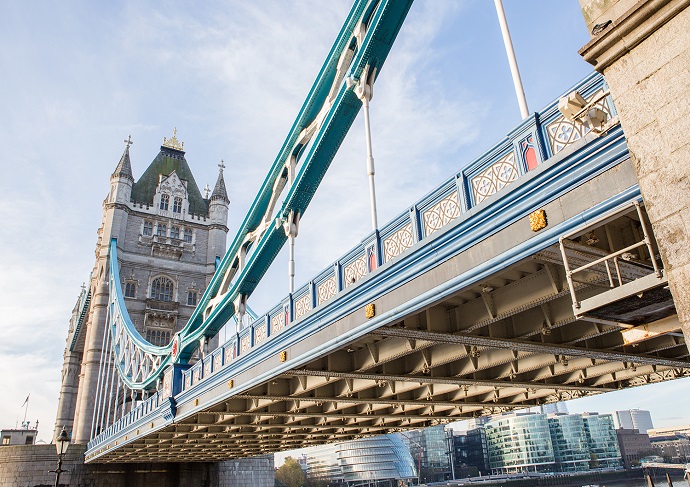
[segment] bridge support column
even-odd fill
[[[690,47],[687,33],[690,29],[690,0],[612,0],[579,0],[592,40],[580,50],[580,54],[606,76],[628,143],[649,217],[655,234],[687,345],[690,344],[690,140]]]
[[[54,433],[53,438],[58,436],[63,426],[66,426],[68,431],[72,431],[77,399],[79,379],[80,366],[82,355],[83,354],[67,349],[65,350],[62,374],[62,381],[60,393]]]
[[[105,325],[108,300],[108,285],[105,279],[101,278],[97,284],[92,306],[92,315],[89,321],[85,341],[82,365],[82,376],[77,397],[78,408],[72,435],[72,441],[79,444],[87,443],[90,438],[92,420],[94,411],[102,344]]]

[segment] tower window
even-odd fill
[[[171,232],[170,237],[175,239],[179,239],[180,233],[180,228],[176,226],[172,226],[174,227],[171,227]]]
[[[136,283],[134,282],[126,282],[125,285],[125,291],[124,293],[125,297],[130,298],[135,298],[136,292]]]
[[[157,227],[157,235],[160,236],[165,237],[167,232],[167,226],[164,224],[158,224]]]
[[[184,242],[188,243],[192,243],[192,230],[190,229],[185,229],[184,232]]]
[[[149,221],[145,221],[143,225],[143,230],[142,232],[144,236],[152,236],[153,232],[153,223]]]
[[[187,305],[192,306],[196,306],[197,304],[197,291],[195,290],[189,290],[188,292],[188,296]]]
[[[165,194],[161,194],[160,204],[160,208],[161,210],[165,210],[167,211],[169,207],[169,195]]]
[[[171,335],[170,331],[151,329],[146,329],[146,340],[150,343],[157,346],[163,346],[169,343]]]
[[[155,300],[169,302],[173,301],[173,283],[170,279],[163,277],[158,277],[152,281],[150,297]]]
[[[179,197],[175,197],[173,203],[173,213],[181,213],[182,205],[182,198]]]

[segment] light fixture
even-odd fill
[[[58,462],[56,471],[50,471],[56,473],[55,487],[58,487],[59,484],[60,474],[67,471],[62,469],[63,456],[64,456],[70,443],[70,438],[65,426],[63,426],[59,436],[55,439],[55,443],[58,456]]]
[[[604,132],[608,121],[608,117],[607,113],[596,105],[601,101],[602,96],[598,96],[588,102],[579,92],[574,91],[559,100],[558,109],[565,118],[573,122],[583,125],[588,129],[596,134],[600,134]]]

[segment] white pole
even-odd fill
[[[365,92],[362,98],[365,123],[365,134],[367,150],[367,167],[369,182],[372,228],[375,232],[378,228],[377,217],[376,199],[375,192],[375,180],[374,182],[375,171],[371,137],[369,107],[369,102],[371,95],[371,87],[367,84],[364,88]]]
[[[288,234],[289,240],[289,263],[288,267],[289,281],[289,292],[290,294],[294,293],[295,262],[295,233],[292,227],[292,217],[289,223],[289,230]],[[296,156],[292,155],[290,158],[288,170],[288,178],[290,186],[294,183],[296,166]]]
[[[525,95],[516,59],[514,50],[503,7],[502,0],[494,0],[502,33],[504,43],[510,67],[516,94],[520,108],[521,115],[524,120],[529,114]]]

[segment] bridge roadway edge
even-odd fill
[[[312,359],[391,321],[402,314],[428,306],[430,302],[485,277],[499,260],[504,267],[558,241],[559,236],[575,228],[585,221],[593,220],[626,202],[639,199],[639,191],[621,129],[615,128],[604,138],[588,137],[570,151],[552,158],[505,192],[492,196],[431,237],[419,243],[404,255],[382,266],[380,280],[386,281],[386,288],[376,287],[367,277],[353,286],[337,300],[338,316],[332,316],[337,303],[326,303],[251,353],[239,357],[230,365],[213,374],[195,387],[176,396],[178,410],[173,421],[165,421],[157,410],[135,421],[104,442],[93,445],[87,453],[90,461],[98,461],[99,457],[108,456],[108,449],[127,444],[206,409],[214,403],[242,392],[259,383]],[[490,241],[493,247],[503,238],[503,244],[513,244],[503,237],[509,229],[518,227],[526,237],[525,241],[479,266],[462,269],[458,261],[480,241]],[[438,270],[445,265],[445,270],[438,274],[448,277],[427,292],[407,300],[405,305],[387,302],[394,294],[405,295],[421,280],[412,276],[427,268]],[[533,236],[526,221],[529,212],[539,208],[546,209],[550,226]],[[370,320],[365,320],[363,306],[373,301],[379,310],[387,310]],[[563,205],[561,199],[577,193],[577,204]],[[288,361],[279,363],[278,353],[287,349]],[[607,199],[601,195],[612,193],[613,186],[617,194]],[[231,389],[227,384],[231,379],[234,383]]]

